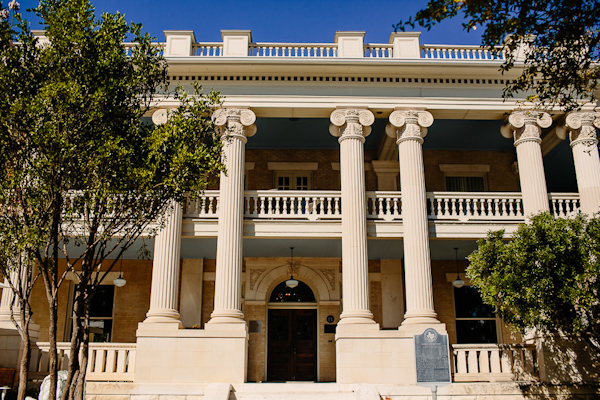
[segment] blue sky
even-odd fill
[[[405,20],[425,6],[426,1],[390,0],[370,1],[347,0],[343,1],[325,0],[290,1],[284,0],[245,1],[233,0],[192,1],[188,0],[145,0],[94,0],[93,3],[98,13],[119,11],[125,14],[127,20],[143,24],[145,30],[160,41],[164,40],[163,30],[194,30],[197,41],[221,41],[220,29],[251,29],[253,42],[290,42],[329,43],[333,42],[335,31],[351,30],[366,31],[365,43],[387,43],[393,25],[401,19]],[[463,30],[459,19],[444,22],[430,31],[422,31],[421,44],[479,44],[481,30],[467,33]],[[20,0],[22,10],[38,5],[38,0]],[[37,22],[33,22],[32,29],[41,29]]]

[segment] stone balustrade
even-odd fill
[[[132,382],[134,378],[136,359],[136,343],[89,343],[89,355],[86,376],[86,381],[115,381]],[[41,381],[49,372],[49,342],[38,342],[36,346],[32,348],[29,379],[35,381]],[[67,370],[70,355],[70,342],[57,342],[58,359],[57,370]]]
[[[427,216],[430,221],[446,221],[467,222],[484,221],[500,223],[504,221],[517,222],[525,222],[521,192],[428,192],[426,196],[427,200]],[[290,191],[256,190],[244,192],[244,219],[326,220],[341,220],[341,191]],[[367,219],[371,221],[395,221],[402,220],[402,199],[401,192],[389,191],[366,192]],[[184,211],[184,218],[217,219],[219,214],[219,191],[206,191],[204,196],[198,199],[188,199]],[[550,211],[557,217],[567,217],[577,214],[579,210],[579,195],[572,193],[552,193],[548,195]]]
[[[386,59],[419,59],[453,61],[502,62],[506,58],[502,52],[493,52],[486,48],[476,45],[463,45],[419,44],[419,33],[411,32],[392,33],[389,43],[363,43],[364,32],[336,32],[335,43],[277,43],[251,42],[251,31],[222,31],[223,42],[196,42],[192,31],[165,31],[166,42],[153,43],[153,46],[158,47],[164,56],[184,56],[208,58],[213,57],[230,57],[283,58],[351,58]],[[138,43],[123,43],[126,52],[129,56]],[[231,47],[227,44],[231,38],[237,43]],[[183,39],[187,40],[185,47],[181,47]],[[353,51],[345,46],[351,42]],[[178,38],[176,42],[169,41],[174,37]]]
[[[514,344],[510,345],[486,344],[453,344],[454,382],[489,382],[523,380],[534,381],[538,377],[535,345]]]

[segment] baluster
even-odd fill
[[[377,199],[377,209],[376,213],[378,218],[382,218],[384,214],[383,200],[384,199],[380,197],[378,198]]]
[[[274,213],[275,215],[279,215],[282,214],[282,210],[283,206],[282,202],[282,198],[278,196],[275,197],[274,208]]]
[[[492,212],[493,211],[491,215],[494,216],[500,216],[502,213],[500,209],[500,199],[497,198],[495,199],[494,200],[493,208]]]
[[[443,215],[449,215],[450,211],[449,203],[449,199],[448,198],[444,198],[443,200],[444,204],[444,208]]]
[[[243,211],[244,216],[246,216],[250,214],[250,198],[246,196],[244,196],[244,213]]]
[[[472,349],[468,351],[467,359],[468,371],[469,374],[478,374],[479,372],[478,367],[477,350]]]
[[[260,207],[259,214],[264,215],[265,213],[265,198],[264,196],[260,196],[259,199],[260,203]]]
[[[107,356],[105,366],[104,372],[108,373],[112,373],[116,372],[115,370],[116,362],[115,358],[116,354],[116,350],[114,349],[111,349],[107,350]]]
[[[502,351],[501,358],[501,368],[503,373],[512,373],[512,369],[511,352],[509,351]]]
[[[391,197],[387,197],[386,200],[386,215],[390,216],[391,214],[392,216],[392,201]]]
[[[95,357],[94,371],[93,372],[99,373],[104,372],[103,369],[104,362],[106,355],[104,350],[100,349],[94,349]]]
[[[398,198],[394,198],[393,203],[393,207],[394,207],[393,211],[393,215],[395,216],[399,216],[399,200]]]
[[[320,197],[319,202],[319,215],[324,215],[325,213],[325,199],[324,197]]]
[[[452,198],[451,200],[450,198],[450,205],[451,203],[450,211],[450,215],[457,215],[457,200],[456,198]]]
[[[497,374],[501,373],[500,354],[499,355],[500,351],[499,349],[493,349],[495,350],[491,350],[490,361],[491,373]]]
[[[331,215],[332,213],[332,199],[331,197],[327,197],[327,208],[326,213],[327,215]]]
[[[121,373],[127,373],[126,369],[127,351],[126,349],[120,349],[119,351],[118,349],[117,360],[116,371],[114,372]]]
[[[459,204],[458,203],[459,207],[458,213],[459,215],[463,215],[471,217],[469,210],[471,209],[470,205],[470,201],[472,201],[472,199],[468,199],[464,198],[466,199],[460,199]]]
[[[457,350],[459,351],[455,351],[456,363],[456,373],[462,374],[466,374],[468,372],[467,368],[466,355],[466,351],[464,350]]]
[[[489,374],[490,370],[490,364],[489,366],[490,359],[488,350],[481,350],[479,356],[479,369],[480,373],[485,374]]]
[[[334,211],[335,215],[340,215],[340,197],[336,197],[335,199],[334,206]]]

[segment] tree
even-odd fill
[[[501,68],[502,73],[522,66],[516,59],[518,47],[526,51],[521,74],[515,81],[509,81],[504,90],[504,97],[509,98],[523,92],[534,93],[528,98],[546,109],[557,105],[566,111],[581,109],[581,100],[594,102],[600,71],[598,63],[600,52],[600,6],[596,0],[543,0],[539,1],[507,0],[492,1],[484,0],[430,0],[427,7],[405,22],[400,21],[394,28],[403,30],[408,26],[414,28],[417,24],[429,30],[442,20],[457,16],[461,11],[465,20],[463,27],[468,31],[483,27],[482,44],[497,54],[503,53],[505,58]]]
[[[555,218],[547,212],[532,217],[531,222],[520,226],[510,241],[504,241],[504,231],[490,232],[485,240],[481,239],[477,250],[468,257],[470,262],[467,274],[473,284],[478,287],[485,302],[495,307],[498,315],[514,329],[524,332],[533,328],[543,333],[578,336],[594,348],[600,349],[600,219],[581,216],[567,219]]]
[[[22,252],[35,262],[44,283],[50,315],[50,368],[52,379],[50,398],[56,397],[56,329],[59,289],[69,272],[74,274],[78,284],[74,296],[71,354],[83,354],[80,365],[78,357],[70,357],[66,389],[63,398],[83,398],[89,336],[89,305],[95,291],[121,255],[141,236],[151,236],[157,232],[174,203],[183,201],[186,195],[198,195],[223,168],[221,161],[221,142],[212,125],[209,114],[221,103],[217,93],[189,96],[180,89],[176,94],[181,106],[171,111],[165,125],[155,126],[142,121],[158,97],[167,95],[166,65],[158,47],[153,46],[149,36],[142,34],[140,24],[128,25],[121,14],[103,14],[99,20],[94,17],[94,10],[87,0],[42,0],[35,11],[43,21],[48,43],[40,44],[19,14],[15,14],[18,30],[5,23],[0,25],[0,58],[6,67],[0,69],[0,237],[14,235],[23,243]],[[122,45],[129,34],[136,45],[128,55]]]

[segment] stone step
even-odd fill
[[[351,392],[298,392],[294,393],[290,392],[251,393],[246,393],[232,392],[230,395],[229,400],[357,400],[355,393]]]

